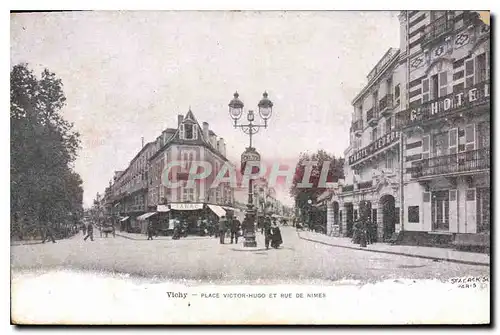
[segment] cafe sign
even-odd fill
[[[462,91],[462,92],[451,94],[423,104],[416,108],[410,110],[409,117],[409,122],[412,123],[418,121],[435,118],[441,114],[450,112],[454,110],[487,101],[490,97],[490,90],[489,83],[482,83]]]
[[[369,145],[359,150],[354,154],[349,157],[349,164],[351,165],[358,162],[379,151],[384,148],[385,148],[399,140],[399,132],[392,131],[380,137],[374,141]]]

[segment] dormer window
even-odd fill
[[[180,138],[186,140],[193,140],[197,139],[197,133],[194,124],[186,123],[185,124],[181,124],[180,129]]]

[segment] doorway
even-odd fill
[[[353,204],[351,203],[347,203],[345,204],[346,222],[346,236],[348,237],[352,237],[353,231],[354,213]]]
[[[383,240],[390,240],[395,231],[396,220],[395,199],[392,195],[384,195],[380,200],[380,206],[382,213]]]

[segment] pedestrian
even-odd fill
[[[266,219],[264,225],[264,229],[265,243],[266,249],[269,249],[269,245],[271,241],[272,236],[271,227],[271,221],[268,219]]]
[[[147,233],[148,237],[147,240],[153,240],[153,236],[154,232],[153,224],[150,220],[148,223],[147,229]]]
[[[52,223],[48,221],[44,228],[44,237],[42,243],[45,243],[46,240],[52,240],[53,243],[57,243],[56,242],[54,238],[52,228]]]
[[[225,216],[223,215],[219,220],[219,227],[218,231],[220,239],[220,244],[224,244],[225,234],[228,227],[227,226],[227,221]]]
[[[84,241],[86,241],[90,236],[91,241],[94,241],[93,230],[93,226],[91,222],[89,222],[87,226],[87,235],[85,236]]]
[[[86,232],[87,228],[85,223],[84,222],[82,226],[82,230],[84,237],[86,234]]]
[[[234,238],[236,245],[238,242],[239,232],[241,228],[241,224],[237,219],[233,219],[231,223],[231,237],[230,235],[231,240],[231,244],[233,244],[233,240]]]
[[[271,247],[275,248],[276,250],[283,242],[281,232],[279,227],[276,221],[274,221],[272,226],[271,229]]]

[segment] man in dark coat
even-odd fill
[[[269,218],[265,218],[264,225],[264,229],[265,241],[266,249],[269,249],[269,245],[271,241],[272,236],[271,235],[271,222]]]
[[[227,220],[225,216],[222,216],[219,220],[219,224],[218,231],[220,239],[220,244],[224,244],[225,234],[228,227],[227,226]]]
[[[232,219],[231,226],[231,244],[233,244],[233,239],[234,239],[236,244],[238,243],[239,231],[241,227],[241,226],[240,222],[236,219]]]
[[[52,240],[53,243],[57,243],[56,242],[53,235],[52,227],[52,223],[50,222],[48,222],[44,228],[44,237],[42,243],[45,243],[46,240]]]
[[[90,236],[91,241],[94,241],[93,232],[93,226],[91,222],[89,222],[87,226],[87,235],[85,236],[84,241],[86,241]]]
[[[153,240],[153,236],[154,232],[153,223],[150,221],[149,220],[147,227],[147,233],[148,237],[147,240]]]

